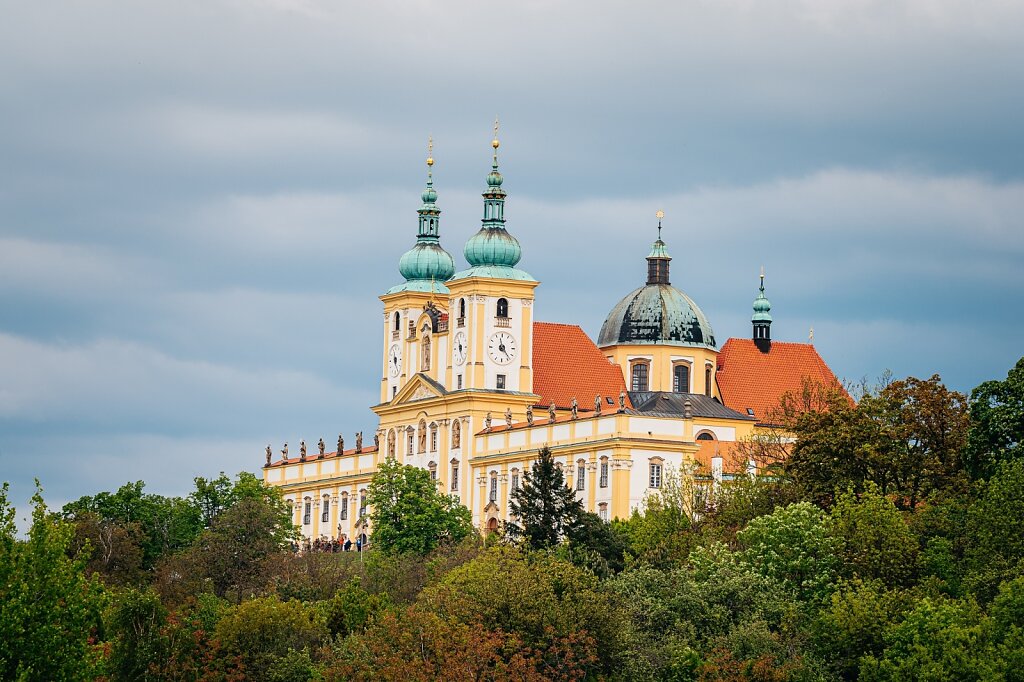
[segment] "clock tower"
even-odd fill
[[[491,172],[487,174],[482,228],[466,242],[464,253],[470,267],[453,275],[447,282],[450,300],[449,317],[454,320],[451,344],[451,379],[447,389],[533,394],[532,354],[534,289],[540,284],[529,274],[516,268],[522,254],[519,241],[506,230],[504,212],[506,192],[502,187],[503,178],[498,169],[497,151],[499,147],[496,122]]]
[[[444,283],[455,271],[453,257],[441,247],[439,233],[440,209],[436,206],[437,193],[433,186],[432,167],[432,140],[428,145],[428,174],[426,186],[421,196],[423,204],[419,210],[417,243],[399,260],[399,270],[406,281],[389,289],[381,298],[384,304],[383,337],[384,354],[382,372],[381,403],[389,402],[415,374],[422,373],[440,383],[445,382],[448,353],[447,317],[444,311],[448,304],[449,292]]]

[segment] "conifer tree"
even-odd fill
[[[582,504],[571,489],[566,486],[562,470],[556,466],[549,449],[545,447],[540,451],[538,459],[533,464],[530,472],[525,474],[523,485],[513,492],[510,507],[511,516],[516,520],[505,523],[505,534],[513,540],[524,540],[528,546],[534,549],[551,548],[566,539],[574,539],[581,529],[584,512]]]

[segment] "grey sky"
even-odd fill
[[[802,341],[813,324],[819,351],[842,378],[941,374],[957,390],[999,377],[1024,353],[1024,228],[1024,5],[1014,2],[672,2],[366,3],[263,1],[17,3],[0,0],[0,479],[11,480],[20,504],[40,477],[53,504],[142,478],[154,492],[185,493],[193,476],[259,468],[263,446],[371,429],[379,379],[379,293],[398,281],[397,258],[413,243],[427,136],[433,134],[443,243],[462,264],[462,244],[478,227],[493,117],[500,114],[508,225],[524,246],[521,266],[539,279],[538,319],[580,323],[593,336],[613,303],[643,280],[656,209],[663,207],[674,282],[700,303],[720,339],[747,335],[758,266],[766,265],[777,339]]]

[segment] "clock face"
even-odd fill
[[[395,377],[401,372],[401,350],[399,344],[393,344],[389,350],[388,369],[390,376]]]
[[[515,339],[509,332],[498,332],[491,336],[488,346],[488,353],[490,358],[495,362],[499,364],[507,364],[511,362],[515,359],[517,350]]]
[[[453,342],[453,357],[458,366],[465,363],[467,351],[467,340],[464,332],[460,332],[455,335]]]

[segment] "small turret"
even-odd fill
[[[770,327],[772,322],[770,301],[766,297],[764,293],[764,269],[762,265],[761,271],[759,293],[753,304],[752,324],[753,328],[753,339],[757,348],[763,352],[769,352],[771,347]]]
[[[659,209],[656,213],[658,220],[658,238],[654,243],[651,251],[647,258],[648,266],[648,273],[647,284],[661,284],[670,285],[669,272],[669,266],[671,259],[667,251],[666,245],[661,238],[662,222],[665,213]]]

